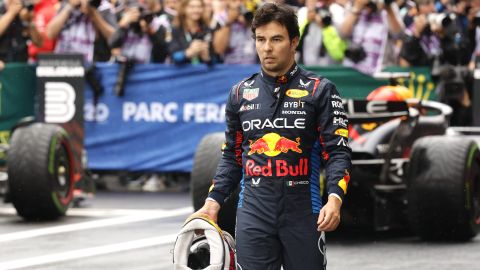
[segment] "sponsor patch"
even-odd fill
[[[255,81],[255,80],[250,81],[252,82],[244,82],[244,86],[249,87],[251,87]]]
[[[251,183],[252,187],[258,187],[260,183],[261,178],[252,178],[252,182]]]
[[[250,149],[247,155],[258,154],[264,154],[271,157],[279,155],[281,153],[286,153],[290,151],[296,152],[298,153],[302,153],[302,151],[299,146],[300,146],[300,137],[298,137],[294,140],[291,140],[278,134],[274,133],[267,133],[263,137],[256,140],[249,140],[250,144]]]
[[[308,185],[309,183],[309,181],[305,180],[302,180],[298,181],[286,181],[286,186],[289,187],[294,187],[298,185]]]
[[[333,125],[340,126],[347,128],[348,124],[348,120],[340,117],[334,117],[333,121]]]
[[[247,121],[242,122],[242,128],[244,131],[248,131],[256,129],[261,130],[267,128],[273,128],[296,129],[305,129],[305,118],[298,118],[294,120],[290,120],[287,118],[276,118],[272,120],[267,118],[263,120],[259,119],[254,119]]]
[[[345,177],[343,178],[338,182],[338,185],[344,192],[345,195],[347,192],[348,184],[348,180],[345,179]]]
[[[243,98],[249,101],[250,101],[258,97],[259,92],[259,88],[253,88],[251,89],[244,89],[243,94]]]
[[[343,146],[347,147],[348,145],[348,141],[343,137],[342,136],[337,144],[337,146]]]
[[[261,105],[262,104],[245,104],[247,105],[242,105],[239,110],[240,112],[253,110],[260,109]]]
[[[304,83],[302,79],[300,79],[300,87],[306,88],[309,87],[309,86],[311,82],[311,81],[306,82],[308,83]]]
[[[306,112],[304,111],[296,111],[282,110],[282,114],[291,115],[306,115]]]
[[[308,91],[304,90],[294,89],[289,89],[288,91],[287,89],[286,95],[293,98],[299,98],[304,97],[308,95]]]
[[[346,129],[337,129],[335,132],[336,135],[339,135],[343,137],[348,138],[349,134],[348,130]]]

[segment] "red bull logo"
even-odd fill
[[[271,159],[267,159],[267,164],[262,166],[258,164],[253,160],[247,160],[245,167],[245,176],[260,176],[269,177],[273,176],[277,177],[290,176],[308,176],[308,163],[309,163],[307,158],[302,158],[297,161],[299,162],[292,163],[285,160],[276,160],[273,164]]]
[[[302,153],[302,151],[299,146],[300,146],[300,139],[298,136],[294,141],[279,135],[275,133],[268,133],[261,138],[255,141],[250,140],[250,149],[247,155],[251,155],[255,153],[260,154],[264,154],[273,157],[278,155],[281,153],[286,153],[292,151],[298,153]]]

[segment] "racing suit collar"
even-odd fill
[[[279,76],[272,76],[268,75],[262,68],[261,74],[263,79],[267,81],[268,83],[277,84],[286,84],[292,81],[293,78],[298,74],[300,70],[299,66],[298,66],[295,62],[289,70],[288,70],[286,74]]]

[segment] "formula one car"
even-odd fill
[[[3,104],[14,104],[19,106],[0,106],[0,197],[4,197],[4,202],[11,202],[20,216],[28,220],[40,220],[53,219],[63,216],[71,205],[79,202],[93,193],[94,186],[86,171],[83,146],[83,68],[80,55],[48,55],[35,67],[25,65],[9,66],[2,73],[1,79],[8,75],[16,77],[20,74],[31,74],[25,77],[26,84],[3,84],[0,96]],[[78,66],[60,66],[56,72],[57,64],[74,63]]]
[[[0,195],[5,195],[5,202],[12,202],[19,215],[28,220],[47,219],[54,219],[65,214],[74,197],[75,173],[71,141],[64,129],[57,125],[41,123],[35,123],[32,118],[22,121],[12,128],[10,141],[1,145],[0,154],[5,158],[0,187]]]
[[[356,133],[355,139],[349,141],[352,151],[352,169],[348,192],[342,207],[342,227],[370,228],[379,231],[398,229],[410,230],[425,240],[448,240],[463,241],[473,238],[480,228],[480,135],[480,129],[449,127],[449,120],[452,110],[449,106],[438,102],[409,99],[405,101],[361,100],[344,100],[344,105],[349,117],[350,134]],[[196,210],[203,206],[217,164],[221,156],[220,147],[224,140],[224,133],[208,134],[200,143],[196,152],[192,174],[191,189],[193,204]],[[238,196],[238,189],[224,205],[219,215],[219,225],[225,230],[233,233],[235,223],[236,203]],[[322,175],[319,179],[321,186],[325,187]],[[363,127],[363,132],[356,132]]]

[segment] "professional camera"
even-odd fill
[[[88,0],[88,2],[91,7],[98,8],[100,6],[101,2],[101,0]]]
[[[29,11],[33,11],[34,7],[34,3],[30,0],[23,0],[22,2],[22,6],[28,10]]]
[[[448,14],[444,13],[431,13],[433,14],[429,14],[427,18],[428,22],[431,25],[435,24],[433,25],[441,26],[442,29],[446,29],[452,25],[452,24],[456,19],[456,15],[453,13]]]
[[[245,19],[248,23],[251,23],[253,21],[254,13],[248,9],[247,8],[246,6],[242,5],[240,7],[240,13]]]
[[[326,27],[331,25],[332,23],[332,15],[328,8],[326,7],[316,8],[316,13],[320,16],[323,27]]]
[[[137,34],[141,34],[142,30],[140,24],[140,20],[144,20],[148,26],[153,20],[154,18],[154,13],[152,12],[148,9],[141,5],[136,1],[131,1],[131,2],[126,4],[128,8],[136,8],[140,11],[140,16],[139,20],[130,24],[130,28]]]
[[[396,0],[371,0],[367,3],[367,7],[368,7],[374,11],[378,10],[377,9],[377,4],[379,3],[383,3],[385,5],[390,5]]]
[[[356,63],[360,62],[364,59],[366,58],[366,53],[362,46],[358,44],[354,43],[350,43],[348,47],[345,52],[345,57],[349,58],[352,62]]]

